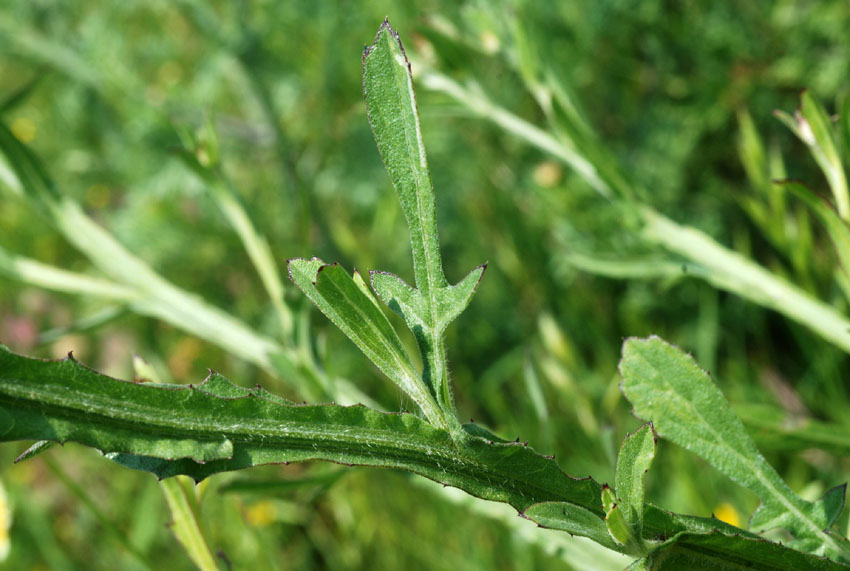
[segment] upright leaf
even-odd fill
[[[838,213],[843,220],[850,221],[850,193],[845,173],[837,147],[836,138],[832,128],[831,121],[823,107],[809,91],[803,91],[800,97],[800,105],[793,117],[786,113],[776,110],[775,115],[802,141],[808,146],[810,151],[826,177],[835,200]]]
[[[338,264],[326,264],[316,257],[310,260],[294,259],[288,262],[290,278],[325,315],[363,351],[366,356],[385,374],[416,402],[431,423],[439,427],[447,427],[444,415],[419,377],[396,332],[367,290],[358,274],[359,283]]]
[[[435,199],[421,131],[410,66],[399,36],[385,20],[381,25],[372,46],[367,47],[363,54],[363,88],[369,120],[379,151],[398,195],[410,231],[416,289],[409,286],[396,276],[382,272],[372,273],[372,284],[381,299],[403,317],[415,335],[424,361],[423,377],[456,433],[460,428],[455,418],[453,398],[448,378],[442,335],[449,323],[466,308],[484,272],[484,266],[477,267],[457,286],[449,286],[443,272],[436,221]]]
[[[381,25],[372,46],[366,48],[363,55],[363,87],[368,116],[379,151],[401,202],[401,206],[408,223],[417,286],[425,297],[430,296],[432,291],[447,285],[441,263],[436,221],[436,207],[419,120],[410,66],[399,37],[386,20]]]
[[[615,491],[626,522],[630,526],[635,537],[641,538],[643,531],[644,491],[644,476],[649,469],[655,456],[656,442],[652,424],[648,423],[642,426],[636,431],[625,438],[618,454],[615,475]]]
[[[789,180],[782,182],[783,187],[789,190],[796,196],[804,201],[824,227],[835,248],[841,270],[846,280],[850,283],[850,227],[847,220],[841,218],[834,208],[828,203],[816,195],[804,185],[798,182]]]
[[[620,370],[623,380],[621,387],[639,417],[652,421],[657,433],[700,456],[729,477],[757,494],[763,503],[757,512],[759,527],[785,527],[799,539],[816,541],[818,553],[834,557],[848,557],[847,542],[824,531],[832,522],[834,501],[831,497],[825,502],[807,502],[793,492],[759,452],[718,388],[690,356],[655,336],[645,339],[629,339],[624,344]]]

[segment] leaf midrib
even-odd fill
[[[750,467],[756,477],[772,495],[774,500],[779,502],[783,506],[808,528],[812,536],[840,551],[843,550],[830,537],[793,503],[792,499],[788,497],[779,490],[764,472],[763,467],[759,466],[737,450],[725,440],[722,436],[703,416],[690,400],[683,396],[671,382],[665,379],[659,370],[648,360],[641,355],[644,363],[656,372],[656,379],[662,383],[673,394],[680,400],[679,406],[688,409],[717,440],[723,447],[746,465]],[[706,374],[702,370],[700,374]]]
[[[216,423],[212,418],[204,421],[182,421],[174,416],[156,414],[157,425],[144,418],[144,410],[158,411],[155,407],[137,407],[134,414],[125,408],[123,414],[113,415],[114,410],[108,406],[93,407],[91,399],[87,400],[88,409],[73,407],[45,396],[56,386],[46,385],[43,391],[29,391],[16,398],[8,394],[9,386],[4,383],[0,403],[19,409],[42,411],[49,406],[52,418],[75,420],[81,419],[101,429],[112,427],[136,431],[150,437],[164,437],[170,439],[190,438],[202,442],[216,442],[225,437],[235,445],[260,445],[265,449],[271,444],[284,448],[343,456],[349,454],[361,456],[364,465],[402,467],[434,479],[434,470],[440,470],[488,489],[503,493],[510,498],[509,503],[518,509],[540,501],[575,501],[562,495],[556,490],[502,472],[453,446],[447,432],[445,445],[421,442],[407,434],[368,427],[343,426],[331,429],[325,426],[266,419],[266,423],[275,422],[277,427],[257,426],[257,419],[239,419],[243,425],[251,427],[251,432],[237,430],[232,424]],[[200,438],[198,432],[215,433],[215,437]],[[337,405],[290,405],[294,407],[316,407]],[[442,432],[423,425],[415,428]],[[229,401],[263,397],[240,397]],[[317,436],[332,437],[317,442]],[[270,405],[287,407],[267,400]],[[511,446],[515,444],[495,444],[492,446]],[[71,441],[83,441],[78,435]],[[363,407],[364,412],[375,412]],[[572,478],[563,472],[563,478]],[[168,390],[160,387],[151,390]],[[91,445],[95,442],[81,442]]]

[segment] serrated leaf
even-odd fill
[[[730,478],[757,494],[764,504],[759,509],[761,521],[781,523],[798,538],[813,538],[819,542],[819,553],[831,556],[848,556],[846,542],[837,540],[823,532],[828,523],[825,511],[819,504],[805,501],[793,492],[759,452],[716,385],[691,357],[655,336],[645,339],[628,339],[624,344],[620,370],[623,380],[621,387],[627,399],[632,403],[636,416],[652,421],[657,433],[703,458]]]
[[[655,571],[678,571],[686,569],[690,571],[742,571],[747,570],[770,571],[799,571],[804,569],[814,571],[838,571],[850,569],[849,566],[818,556],[800,552],[762,538],[739,536],[730,536],[717,532],[702,534],[683,532],[670,539],[649,554],[645,568]]]
[[[625,438],[617,458],[615,476],[615,490],[623,517],[632,530],[634,536],[640,538],[643,534],[644,490],[644,476],[649,469],[655,456],[656,441],[651,422],[642,426],[636,431]]]
[[[369,121],[380,153],[397,193],[409,227],[417,286],[427,298],[431,291],[447,285],[441,266],[436,220],[436,207],[419,120],[410,67],[399,36],[385,20],[380,27],[373,45],[366,48],[363,54],[363,88]]]
[[[310,260],[294,259],[288,262],[290,276],[293,282],[342,332],[352,340],[375,365],[417,403],[429,421],[436,426],[446,427],[446,421],[435,400],[418,375],[395,330],[375,302],[339,264],[326,264],[316,257]]]
[[[380,413],[360,405],[346,407],[335,405],[296,405],[282,399],[270,400],[262,390],[226,388],[226,378],[215,376],[211,388],[206,382],[195,385],[162,385],[121,381],[98,374],[70,358],[58,362],[25,358],[0,348],[0,415],[7,419],[0,441],[37,440],[74,441],[100,450],[123,465],[150,471],[161,478],[182,474],[201,480],[213,474],[265,464],[317,460],[400,469],[421,475],[485,499],[506,502],[520,511],[538,502],[557,501],[580,505],[602,517],[598,504],[601,486],[590,478],[574,479],[563,472],[556,463],[520,443],[497,443],[467,434],[460,445],[449,432],[436,428],[413,415]]]
[[[619,546],[613,540],[604,521],[599,515],[577,505],[560,502],[546,502],[533,505],[526,510],[522,515],[544,527],[567,532],[571,534],[589,538],[598,543],[613,550],[619,550]]]

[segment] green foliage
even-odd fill
[[[403,318],[416,337],[425,366],[423,377],[450,423],[455,417],[455,407],[447,370],[443,336],[446,328],[468,305],[484,272],[486,266],[479,266],[458,284],[449,287],[443,271],[436,221],[436,207],[415,98],[411,70],[400,39],[385,20],[378,32],[374,44],[363,52],[363,89],[370,123],[380,153],[397,193],[409,228],[416,285],[414,289],[392,274],[371,272],[371,281],[379,297]],[[449,427],[457,430],[456,422]]]
[[[741,527],[760,499],[734,482],[741,474],[707,469],[704,460],[661,441],[648,476],[626,458],[647,459],[649,435],[628,415],[615,372],[621,338],[655,332],[693,351],[701,365],[725,380],[724,393],[781,482],[831,524],[837,542],[849,533],[842,489],[825,490],[847,479],[847,377],[846,176],[850,115],[846,88],[848,11],[841,2],[798,4],[642,6],[613,1],[547,5],[467,1],[408,7],[366,1],[345,15],[323,3],[80,2],[72,5],[12,1],[0,9],[0,194],[0,340],[20,353],[56,358],[69,352],[116,378],[197,380],[210,365],[248,388],[258,383],[297,402],[363,403],[376,410],[415,410],[410,422],[443,435],[446,456],[503,464],[507,453],[543,470],[549,493],[525,491],[546,501],[512,508],[384,470],[302,463],[215,474],[196,487],[169,477],[162,482],[77,448],[40,440],[11,465],[23,447],[0,447],[0,520],[13,513],[9,568],[139,569],[204,567],[311,568],[525,568],[622,569],[639,554],[632,568],[843,568],[810,553],[826,550],[821,537],[802,539],[774,508],[759,511],[750,532],[706,516],[712,513]],[[404,34],[406,54],[386,24],[367,51],[373,85],[352,66],[367,31],[388,12]],[[116,452],[114,461],[164,474],[201,469],[193,462]],[[158,417],[135,424],[132,438],[155,434],[172,446],[181,409],[163,407]],[[205,395],[211,411],[274,397],[220,382],[223,397]],[[66,406],[30,407],[45,439],[69,428]],[[601,486],[585,478],[577,498],[556,491],[569,480],[558,468],[611,483],[606,521]],[[517,435],[558,458],[558,465],[475,424],[459,425],[455,408],[511,440]],[[362,116],[361,84],[377,142],[397,192],[391,193]],[[485,287],[477,290],[483,267],[451,287],[445,277],[462,276],[485,256],[491,260]],[[100,444],[109,443],[108,418],[76,416],[78,432],[103,422]],[[285,286],[285,259],[304,265],[296,287]],[[791,133],[769,111],[795,107]],[[99,400],[124,383],[98,376]],[[414,261],[411,273],[401,212],[407,221]],[[343,260],[319,272],[307,259]],[[193,389],[145,386],[175,396]],[[32,371],[50,371],[54,363],[33,362]],[[348,273],[353,265],[387,272]],[[430,466],[440,482],[452,471]],[[268,451],[284,458],[291,443]],[[491,494],[505,493],[492,474]],[[331,320],[315,315],[309,297]]]
[[[635,432],[627,436],[624,440],[617,458],[615,477],[616,503],[631,537],[639,538],[643,536],[644,495],[644,476],[649,470],[655,456],[656,444],[655,435],[651,424],[644,425]],[[603,492],[603,505],[607,502]]]
[[[631,339],[625,342],[620,369],[623,379],[622,388],[625,396],[634,406],[639,417],[652,421],[659,435],[676,443],[703,458],[729,477],[752,491],[761,499],[762,503],[750,521],[750,526],[759,531],[784,526],[796,537],[794,544],[823,555],[846,559],[850,554],[850,543],[830,530],[844,504],[845,486],[832,489],[819,502],[807,502],[793,492],[759,452],[720,391],[707,374],[688,356],[659,338],[653,337],[646,340]]]

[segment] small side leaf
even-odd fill
[[[426,327],[426,309],[423,299],[416,290],[403,281],[399,276],[388,272],[370,271],[370,280],[375,291],[380,298],[387,306],[404,319],[407,325],[414,333]]]
[[[605,484],[602,489],[602,497],[603,509],[605,512],[605,524],[610,535],[617,544],[621,546],[620,550],[628,554],[640,555],[644,553],[639,537],[634,535],[631,525],[627,520],[624,511],[614,493],[612,489]]]
[[[338,264],[329,265],[316,258],[310,260],[293,259],[288,262],[290,278],[318,308],[324,314],[352,340],[375,365],[419,405],[429,422],[440,427],[445,427],[444,418],[432,396],[418,375],[395,330],[373,299],[363,291],[364,284],[360,285]]]
[[[533,505],[523,512],[523,516],[543,527],[567,532],[571,534],[586,537],[610,549],[620,551],[619,547],[613,540],[604,521],[599,515],[577,505],[563,502],[545,502]]]
[[[454,285],[442,290],[437,302],[439,316],[438,329],[442,331],[467,308],[480,283],[486,270],[487,264],[485,263],[475,268],[466,275],[461,281]]]
[[[42,453],[51,448],[55,445],[55,442],[47,440],[41,440],[36,442],[15,459],[14,463],[18,463],[32,458]]]
[[[647,423],[631,434],[626,437],[622,445],[617,459],[615,477],[615,489],[624,518],[632,530],[634,536],[640,538],[643,534],[644,490],[644,476],[649,469],[655,456],[656,440],[651,422]]]

